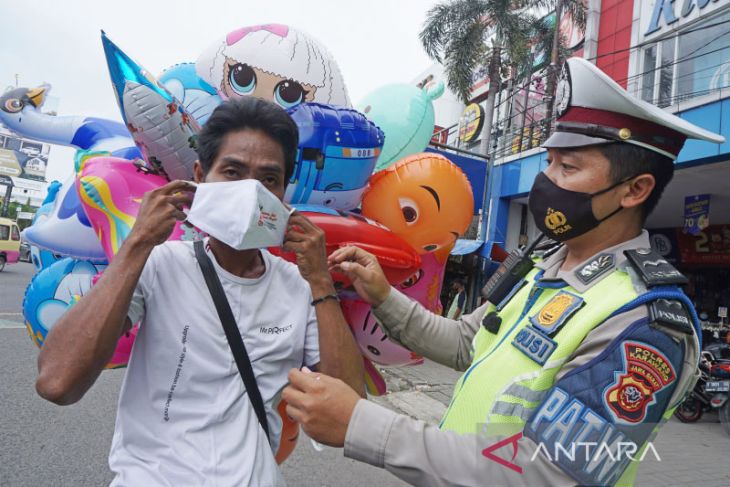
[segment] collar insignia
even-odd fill
[[[584,284],[588,284],[614,267],[615,258],[613,254],[600,254],[575,272],[575,276]]]

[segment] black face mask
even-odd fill
[[[618,208],[602,219],[597,219],[593,212],[591,202],[593,197],[604,193],[630,180],[631,178],[620,181],[603,190],[593,193],[576,192],[564,189],[552,182],[542,171],[536,178],[529,195],[529,208],[539,229],[548,237],[560,242],[572,239],[588,232],[623,209],[623,207]]]

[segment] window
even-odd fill
[[[7,240],[9,240],[9,233],[10,229],[9,226],[4,225],[0,225],[0,241]]]
[[[644,49],[642,70],[641,97],[646,101],[665,107],[692,98],[705,95],[730,86],[730,29],[727,24],[730,20],[730,11],[726,11],[720,15],[694,24],[685,29],[686,33],[675,34]]]
[[[642,100],[652,103],[654,99],[655,71],[657,50],[656,46],[654,45],[644,50],[643,74],[642,85]]]
[[[707,27],[699,30],[692,28],[693,32],[681,37],[679,42],[677,71],[678,95],[684,99],[706,94],[717,89],[730,86],[729,80],[730,72],[730,30],[727,23],[716,25],[724,21],[730,21],[730,11],[720,16],[704,22],[697,27]]]
[[[11,239],[14,241],[19,241],[20,239],[20,235],[19,230],[17,226],[13,225],[12,228]]]
[[[673,38],[661,42],[661,63],[659,73],[659,88],[657,105],[663,108],[672,104],[672,95],[674,72],[675,39]]]

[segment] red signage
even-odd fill
[[[724,225],[713,225],[706,228],[696,235],[687,234],[680,231],[677,232],[678,244],[681,256],[681,263],[685,265],[730,266],[730,224]]]

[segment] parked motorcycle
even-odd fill
[[[702,352],[699,366],[700,376],[694,388],[686,400],[677,407],[674,414],[681,421],[687,423],[697,422],[706,412],[714,409],[718,410],[720,421],[726,432],[730,435],[730,404],[728,400],[730,393],[730,360],[726,357],[730,351],[725,344],[717,346],[709,346]]]

